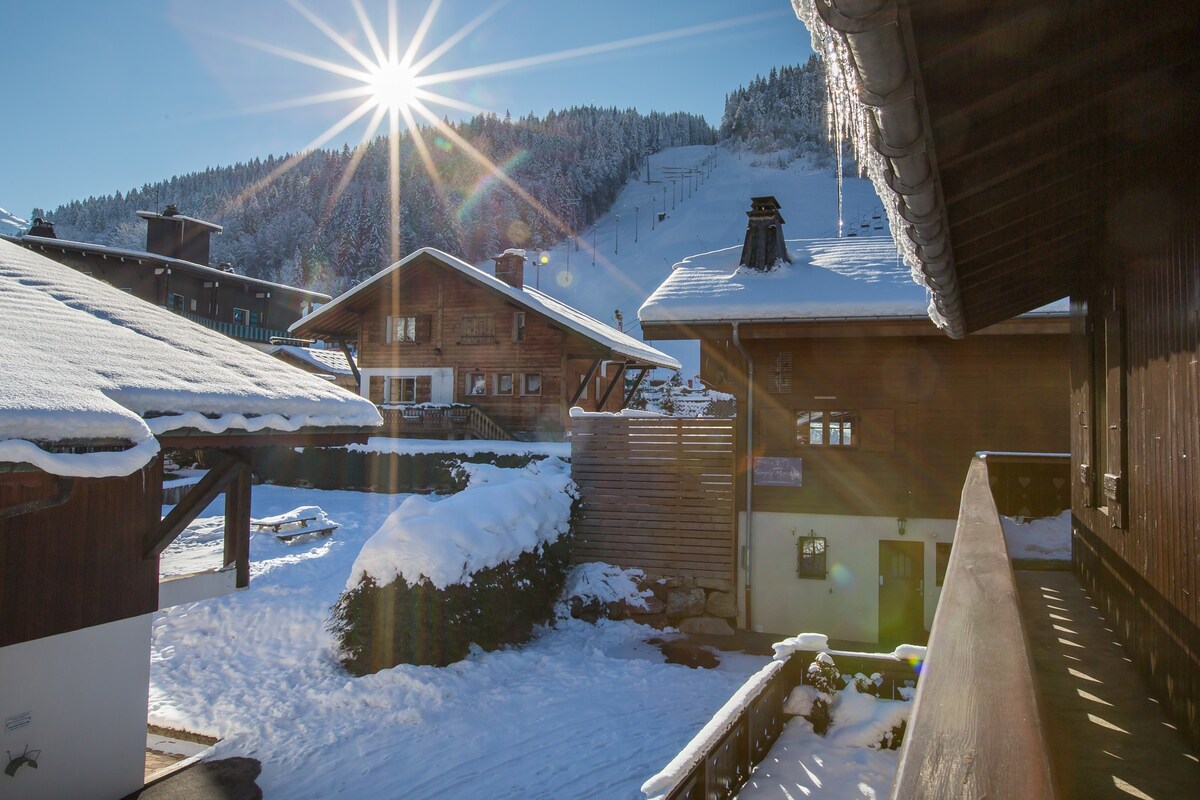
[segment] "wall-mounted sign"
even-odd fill
[[[5,718],[5,731],[8,732],[18,730],[27,726],[31,723],[32,719],[31,711],[28,711],[10,716]]]
[[[788,457],[756,457],[754,461],[753,478],[754,485],[761,486],[798,487],[803,485],[803,459]]]

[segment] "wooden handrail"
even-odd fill
[[[1020,618],[1016,586],[995,501],[989,486],[987,459],[979,455],[972,461],[964,487],[954,543],[927,649],[926,660],[906,732],[890,797],[894,800],[982,797],[1052,800],[1057,797],[1049,761],[1030,648]]]

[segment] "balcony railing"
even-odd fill
[[[383,417],[387,434],[394,436],[455,436],[492,440],[510,440],[514,437],[503,427],[478,407],[462,404],[439,405],[424,404],[398,407],[381,407],[380,412]]]
[[[1013,454],[980,455],[973,460],[964,487],[953,547],[929,640],[925,665],[906,732],[890,797],[896,800],[903,798],[1019,797],[1028,800],[1051,800],[1056,797],[1032,657],[1019,611],[1017,588],[1000,520],[999,500],[1005,513],[1045,514],[1060,509],[1067,501],[1058,499],[1069,475],[1068,457]],[[1049,482],[1042,488],[1034,487],[1034,472]]]
[[[237,340],[265,343],[269,343],[272,337],[287,337],[289,333],[285,331],[212,319],[193,313],[181,311],[175,311],[182,316],[196,323],[217,331]]]

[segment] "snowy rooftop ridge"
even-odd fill
[[[233,430],[295,431],[301,428],[374,427],[382,422],[373,404],[274,358],[82,274],[58,262],[7,241],[0,241],[0,347],[8,360],[0,382],[0,461],[29,463],[48,472],[64,476],[99,477],[130,474],[148,463],[159,449],[155,436],[186,428],[198,428],[215,434]],[[128,443],[134,447],[120,452],[51,453],[40,445]]]
[[[786,241],[793,262],[763,272],[739,266],[740,245],[691,256],[674,265],[672,273],[647,299],[637,313],[642,323],[691,323],[766,320],[924,319],[928,317],[929,293],[923,286],[916,284],[889,236],[833,239],[798,239]],[[1067,301],[1061,301],[1033,312],[1065,316],[1068,310]]]
[[[270,289],[286,290],[304,295],[318,302],[326,302],[330,297],[322,293],[270,281],[238,273],[230,273],[223,270],[194,262],[145,251],[132,250],[85,242],[49,237],[33,236],[26,234],[19,236],[0,234],[0,238],[15,244],[62,249],[71,249],[121,258],[145,260],[160,262],[167,266],[180,268],[212,276],[215,280],[239,281]]]
[[[311,365],[327,373],[341,375],[352,375],[353,371],[349,361],[341,351],[330,348],[321,349],[294,345],[275,345],[269,353],[274,354],[282,352]]]
[[[431,257],[448,267],[527,308],[547,316],[563,326],[612,350],[619,355],[658,366],[677,370],[682,367],[676,359],[528,285],[518,289],[455,257],[434,248],[426,247],[417,250],[349,290],[291,325],[289,331],[296,331],[312,323],[423,256]]]

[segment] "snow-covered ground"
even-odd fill
[[[766,658],[723,653],[720,668],[708,670],[666,664],[661,653],[643,641],[659,632],[626,621],[591,624],[569,619],[542,631],[528,644],[491,653],[478,652],[447,668],[401,666],[362,678],[351,678],[337,664],[324,623],[364,542],[408,496],[263,486],[253,489],[252,515],[265,518],[305,505],[319,506],[341,527],[330,537],[287,545],[266,534],[251,540],[252,583],[246,591],[160,612],[153,623],[150,722],[221,736],[213,756],[247,755],[263,762],[259,784],[269,798],[534,798],[581,797],[634,800],[644,779],[663,768]],[[202,515],[209,518],[224,513],[219,500]]]
[[[1012,559],[1071,560],[1071,511],[1065,510],[1056,517],[1032,518],[1002,516],[1001,520],[1008,551]]]
[[[746,152],[735,153],[722,146],[691,146],[668,149],[650,157],[650,183],[645,182],[645,168],[625,185],[609,212],[579,234],[583,244],[578,251],[564,243],[542,253],[530,251],[524,281],[604,322],[615,325],[614,311],[621,310],[627,334],[641,338],[635,312],[669,274],[673,265],[689,256],[743,243],[751,196],[773,195],[779,200],[787,238],[837,237],[837,184],[832,169],[816,170],[800,159],[785,169],[755,165],[772,160]],[[843,214],[846,232],[888,237],[888,230],[876,230],[873,216],[883,210],[869,180],[848,177],[844,182]],[[667,167],[699,167],[710,156],[715,157],[711,173],[691,193],[675,184],[660,182]],[[654,346],[682,361],[684,378],[698,374],[700,348],[693,342],[654,342]],[[651,217],[664,209],[664,186],[667,219],[652,224]],[[539,269],[534,263],[543,254],[549,261]],[[596,256],[594,266],[591,247],[594,240]],[[478,265],[490,271],[490,262]]]

